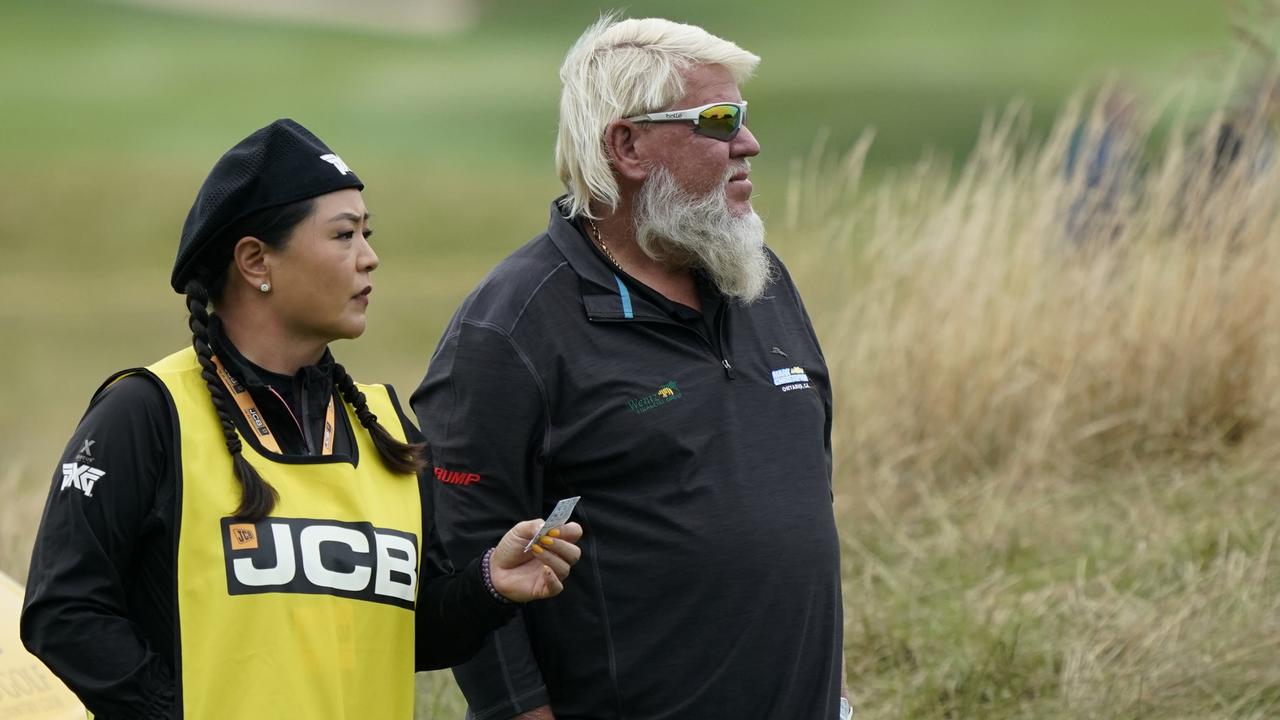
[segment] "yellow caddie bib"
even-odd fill
[[[259,523],[241,523],[231,518],[241,493],[195,352],[189,347],[146,368],[167,387],[177,412],[180,459],[177,570],[179,700],[185,720],[240,718],[279,718],[317,720],[407,720],[413,716],[414,612],[421,567],[422,535],[420,487],[413,476],[394,473],[383,464],[372,441],[343,402],[357,445],[357,456],[286,458],[244,443],[243,455],[280,496],[272,515]],[[405,440],[392,399],[384,386],[361,385],[369,406],[395,437]]]

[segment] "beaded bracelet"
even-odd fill
[[[492,581],[491,570],[491,557],[497,548],[490,548],[483,554],[481,564],[483,583],[490,596],[501,604],[514,604],[514,601],[507,598],[497,591]]]

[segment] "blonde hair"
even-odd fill
[[[655,18],[618,20],[616,13],[603,16],[585,31],[569,51],[560,71],[562,90],[556,153],[557,171],[568,192],[562,208],[568,216],[593,216],[589,205],[593,199],[616,210],[621,196],[603,141],[604,129],[615,119],[664,109],[685,94],[685,71],[700,65],[723,65],[739,85],[749,79],[761,58],[696,26]]]

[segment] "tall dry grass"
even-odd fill
[[[794,174],[783,235],[817,249],[791,257],[822,337],[836,389],[837,508],[845,551],[846,647],[850,681],[866,718],[1280,718],[1280,564],[1275,553],[1280,495],[1273,469],[1280,447],[1280,167],[1267,103],[1222,111],[1197,125],[1178,123],[1153,141],[1154,116],[1126,115],[1100,101],[1090,110],[1064,112],[1046,139],[1033,139],[1023,107],[987,122],[971,158],[956,171],[936,158],[863,189],[862,167],[869,136],[838,163],[825,162],[822,149]],[[1240,141],[1233,163],[1218,146],[1225,121]],[[1110,143],[1107,163],[1094,163],[1103,142]]]
[[[1113,134],[1112,162],[1090,188],[1091,152],[1109,128],[1102,106],[1086,116],[1075,109],[1064,114],[1045,143],[1030,141],[1024,109],[1015,108],[984,126],[973,156],[954,176],[946,163],[931,159],[871,191],[857,194],[865,142],[840,166],[805,170],[792,185],[786,231],[820,247],[819,266],[804,268],[810,302],[822,324],[831,367],[841,386],[841,465],[860,472],[887,468],[952,476],[1067,465],[1072,469],[1151,457],[1214,457],[1233,445],[1273,453],[1280,403],[1280,161],[1261,114],[1232,120],[1242,135],[1239,160],[1214,170],[1215,146],[1224,114],[1209,118],[1201,132],[1176,126],[1157,149],[1128,163],[1124,146],[1139,154],[1153,119],[1136,117]],[[1063,169],[1076,134],[1085,156],[1071,174]]]

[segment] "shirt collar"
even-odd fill
[[[212,314],[208,326],[211,349],[219,358],[230,373],[248,387],[253,388],[272,387],[291,390],[296,379],[309,388],[320,382],[332,383],[335,360],[327,347],[317,364],[302,367],[293,377],[268,370],[257,365],[244,356],[234,345],[226,334],[222,321],[217,315]]]
[[[584,227],[564,215],[562,209],[565,195],[552,202],[547,234],[580,279],[583,303],[589,317],[593,319],[622,320],[689,320],[688,315],[697,311],[680,306],[644,285],[614,266],[589,238]],[[710,293],[719,298],[718,292],[700,272],[695,274],[700,294],[705,300]]]

